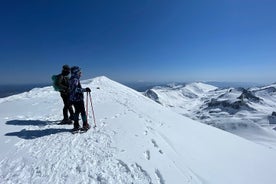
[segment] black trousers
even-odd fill
[[[70,104],[69,94],[67,94],[61,93],[61,96],[64,104],[63,111],[63,115],[64,119],[67,119],[65,120],[69,119],[68,116],[68,110],[70,114],[70,117],[74,117],[74,113],[71,103]]]
[[[84,101],[76,101],[78,102],[73,102],[73,105],[75,109],[74,123],[74,127],[77,128],[79,127],[79,121],[78,123],[79,118],[79,114],[81,114],[82,122],[83,120],[83,125],[87,124],[87,118],[85,109],[84,105]]]

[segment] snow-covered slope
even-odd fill
[[[276,149],[276,132],[272,129],[275,128],[276,118],[271,116],[272,112],[276,110],[276,84],[259,88],[252,88],[247,90],[242,88],[237,88],[221,89],[202,83],[191,83],[177,88],[170,86],[160,87],[156,87],[145,92],[145,95],[166,107],[168,107],[174,111],[182,115],[187,116],[193,119],[219,128],[243,137],[263,145]]]
[[[0,99],[0,144],[1,148],[0,155],[0,183],[88,183],[103,184],[138,183],[145,184],[149,183],[158,184],[201,184],[243,184],[247,183],[254,184],[276,184],[275,176],[276,154],[275,150],[262,146],[216,128],[198,122],[178,114],[156,103],[137,92],[105,77],[82,81],[84,87],[89,86],[92,90],[93,103],[98,127],[90,130],[86,133],[73,135],[69,132],[72,127],[71,125],[57,125],[57,121],[62,118],[62,103],[58,93],[50,87],[38,88],[22,94]],[[90,113],[90,123],[92,123],[92,118]]]
[[[145,96],[146,96],[163,105],[171,108],[175,111],[186,116],[189,116],[190,114],[191,109],[198,109],[199,104],[201,104],[201,98],[209,91],[211,91],[217,89],[216,87],[202,83],[198,82],[197,83],[193,83],[185,85],[170,85],[161,87],[157,87],[150,89],[145,92]]]

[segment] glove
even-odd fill
[[[87,88],[85,88],[86,93],[87,92],[91,92],[91,90],[88,86]]]

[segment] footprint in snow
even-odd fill
[[[151,141],[156,149],[157,147],[158,149],[158,145],[154,139],[151,140]]]
[[[110,118],[112,119],[118,118],[118,117],[122,114],[116,114],[112,117]]]
[[[165,181],[162,175],[158,169],[155,169],[155,174],[157,178],[159,184],[165,184]]]
[[[159,147],[155,140],[153,138],[151,141],[153,144],[155,148],[159,148]],[[163,154],[163,152],[160,148],[158,152],[161,154]]]
[[[149,130],[153,130],[151,131],[155,130],[151,127],[149,126],[145,127]]]
[[[116,160],[118,161],[117,165],[119,166],[121,172],[127,172],[127,173],[131,172],[131,171],[127,164],[122,161],[123,160]]]
[[[146,159],[149,160],[150,160],[150,151],[148,149],[144,154]]]
[[[144,131],[144,135],[148,135],[148,131]]]
[[[151,123],[152,123],[152,120],[146,119],[146,122]]]

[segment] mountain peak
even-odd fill
[[[92,82],[96,82],[98,83],[102,82],[100,83],[105,82],[111,82],[112,80],[105,76],[99,76],[94,78],[82,80],[81,83],[84,84],[88,84]]]
[[[213,91],[211,90],[216,90],[217,88],[217,87],[201,82],[192,82],[194,83],[190,83],[185,86],[188,88],[193,88],[193,90],[197,90],[198,92],[198,90],[204,92]]]

